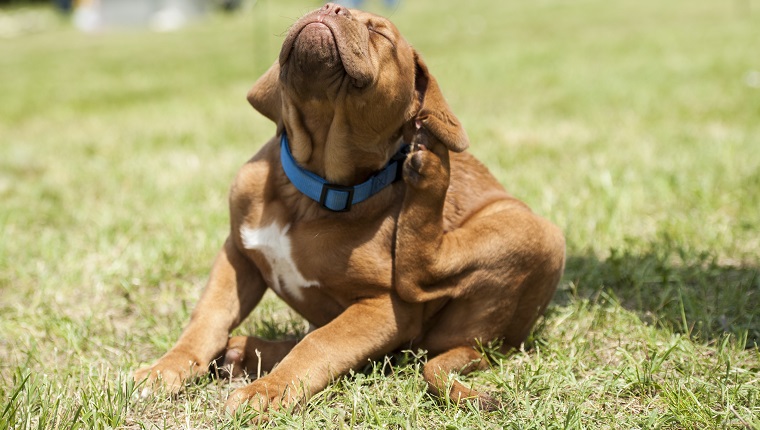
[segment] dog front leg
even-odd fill
[[[208,364],[220,355],[227,345],[229,332],[237,326],[250,312],[263,296],[266,286],[258,269],[243,255],[237,249],[229,237],[216,258],[208,282],[187,326],[174,346],[162,357],[152,365],[138,370],[134,375],[134,380],[139,383],[147,381],[142,395],[146,396],[158,385],[162,385],[168,391],[174,393],[180,390],[185,382],[208,371]]]
[[[364,300],[352,305],[328,324],[310,333],[299,342],[271,373],[232,393],[226,404],[227,411],[233,413],[246,402],[257,411],[262,412],[269,408],[285,408],[324,389],[331,380],[346,373],[352,369],[360,369],[370,360],[390,352],[419,333],[421,322],[419,305],[409,304],[388,295],[384,297]]]

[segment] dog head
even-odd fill
[[[322,8],[305,15],[290,28],[282,47],[278,61],[256,82],[248,94],[248,100],[254,108],[286,130],[294,144],[293,153],[297,160],[332,181],[349,183],[381,167],[400,146],[402,136],[409,141],[417,123],[427,129],[430,134],[452,151],[461,152],[469,146],[467,135],[444,99],[436,81],[420,57],[389,20],[376,15],[328,3]],[[338,167],[347,162],[358,168],[350,172]]]

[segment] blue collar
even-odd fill
[[[352,186],[346,186],[331,184],[321,177],[300,167],[294,159],[290,150],[287,136],[283,131],[281,139],[281,164],[287,176],[295,187],[303,194],[316,201],[324,208],[334,212],[345,212],[350,210],[353,205],[361,202],[376,194],[401,178],[402,165],[411,146],[405,145],[394,155],[386,166],[366,181],[358,185]]]

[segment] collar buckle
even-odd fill
[[[320,197],[318,202],[322,208],[324,208],[334,212],[349,212],[352,206],[355,187],[351,186],[345,186],[327,183],[323,183]],[[327,203],[328,195],[331,190],[337,193],[346,193],[345,201],[345,205],[341,208],[330,207]]]

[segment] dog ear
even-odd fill
[[[275,62],[254,84],[247,94],[247,100],[256,110],[274,122],[280,124],[282,104],[279,86],[279,79],[280,69],[279,62]]]
[[[467,149],[469,145],[469,139],[460,122],[452,112],[439,87],[436,80],[429,72],[427,67],[419,55],[415,52],[416,69],[415,74],[415,85],[420,106],[416,119],[436,138],[440,141],[450,150],[456,152],[461,152]]]

